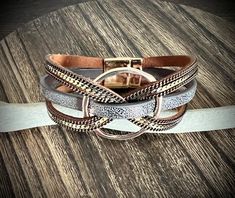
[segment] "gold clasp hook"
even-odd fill
[[[114,76],[106,78],[104,81],[104,86],[108,87],[109,88],[135,88],[140,86],[142,78],[142,76],[134,74],[126,73],[121,73],[123,74],[118,74]],[[142,70],[142,58],[122,57],[118,57],[116,58],[105,58],[104,61],[104,72],[108,71],[108,70],[120,67],[130,67]]]

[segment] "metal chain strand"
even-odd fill
[[[109,119],[104,117],[101,118],[96,116],[86,117],[85,119],[83,118],[79,118],[66,115],[57,110],[52,106],[51,102],[46,100],[46,104],[48,111],[48,113],[52,120],[57,123],[71,129],[75,131],[86,132],[99,128],[104,126],[111,121],[113,121]]]
[[[54,65],[46,64],[45,68],[46,68],[47,72],[58,80],[66,86],[76,92],[84,95],[98,102],[111,103],[119,103],[126,102],[120,96],[111,90],[101,85],[95,83],[91,80],[75,73],[71,71],[67,70],[63,68],[59,68],[59,67]]]
[[[197,74],[198,69],[196,67],[189,72],[178,78],[174,78],[172,77],[170,81],[166,81],[162,80],[163,81],[157,81],[153,83],[148,83],[150,84],[137,91],[134,90],[134,91],[128,94],[125,98],[127,101],[136,100],[141,100],[152,99],[154,96],[159,95],[157,96],[162,96],[166,95],[175,91],[179,88],[183,86],[189,82],[194,78]]]

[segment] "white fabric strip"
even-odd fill
[[[47,110],[44,102],[38,103],[20,104],[8,103],[0,102],[0,132],[6,132],[17,131],[37,127],[51,125],[56,125],[50,118],[47,113]],[[175,127],[169,130],[165,131],[157,132],[158,133],[177,133],[194,132],[207,131],[218,130],[222,129],[235,128],[235,105],[231,106],[226,106],[214,108],[188,110],[180,123]],[[106,125],[106,128],[132,132],[140,130],[140,128],[127,120],[121,119],[117,119]],[[61,106],[55,105],[56,108],[63,112],[73,116],[80,117],[82,116],[82,112],[80,111],[67,108]],[[173,111],[169,111],[162,114],[165,116]]]

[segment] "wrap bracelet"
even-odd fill
[[[156,105],[157,113],[156,111],[154,117],[148,115],[139,118],[131,117],[125,117],[137,125],[143,128],[133,136],[122,136],[118,137],[103,133],[100,128],[116,117],[108,114],[101,114],[93,116],[90,116],[88,110],[88,98],[92,100],[91,106],[95,105],[104,109],[105,103],[111,103],[108,108],[106,104],[106,109],[124,103],[128,105],[135,101],[138,106],[138,101],[144,101],[140,104],[146,104],[146,100],[150,100],[152,102],[149,106],[153,105],[153,99],[159,102],[163,96],[176,91],[183,86],[192,83],[194,88],[190,93],[194,96],[196,84],[193,80],[197,72],[196,59],[192,57],[188,56],[151,57],[142,59],[136,58],[126,58],[104,59],[97,58],[65,55],[49,55],[46,57],[47,61],[46,68],[49,75],[53,77],[61,83],[67,86],[73,91],[83,95],[83,99],[84,103],[83,107],[84,115],[89,117],[81,118],[76,118],[69,116],[57,111],[53,106],[51,102],[47,100],[47,105],[50,117],[56,122],[69,128],[78,131],[87,131],[96,129],[101,136],[113,139],[129,139],[129,137],[135,137],[147,130],[166,130],[173,127],[180,122],[186,109],[186,105],[179,107],[177,114],[168,118],[159,118],[161,107],[160,103]],[[83,76],[72,71],[70,67],[91,68],[89,69],[99,68],[104,65],[105,77],[100,76],[93,81]],[[170,67],[179,69],[171,74],[157,81],[150,76],[145,72],[139,70],[137,69],[148,68]],[[135,88],[121,96],[108,88],[119,85],[123,88]],[[125,73],[126,79],[120,83],[114,83],[109,79],[112,73],[115,74]],[[94,82],[99,79],[103,80],[102,85]],[[141,76],[145,77],[145,84],[143,84],[144,80]],[[69,98],[72,96],[68,94],[65,96]],[[53,99],[49,97],[44,93],[49,100]],[[146,83],[146,78],[151,82]],[[49,89],[44,86],[44,91]],[[108,73],[107,69],[111,70]],[[125,68],[119,68],[120,66]]]
[[[61,122],[66,124],[63,124],[72,128],[75,130],[82,131],[86,131],[93,130],[100,127],[105,125],[106,123],[107,125],[108,118],[106,117],[102,118],[98,118],[95,116],[89,117],[85,117],[83,120],[82,118],[68,117],[65,118],[65,115],[59,112],[52,106],[51,102],[47,101],[47,103],[48,109],[50,113],[50,116],[53,116],[53,120],[58,122],[61,123]],[[166,119],[161,120],[161,119],[158,120],[154,120],[156,121],[151,124],[155,124],[158,125],[159,123],[162,124],[166,124]],[[140,122],[139,125],[140,126],[145,125],[145,128],[151,129],[146,125],[143,122],[143,120],[140,121],[139,122],[137,118],[135,121],[136,123]],[[181,118],[177,116],[178,117],[174,117],[174,120],[167,120],[169,123],[170,121],[172,122],[176,121]],[[161,128],[157,126],[152,126],[151,130],[152,129],[159,129],[163,130],[165,128]],[[131,68],[128,69],[134,71],[136,72],[143,73],[141,71]],[[110,70],[103,74],[105,74],[109,72],[113,72]],[[128,68],[123,68],[124,71],[125,70]],[[71,123],[73,123],[73,126],[71,127]],[[119,105],[117,104],[112,104],[115,105]],[[120,70],[121,68],[117,68]],[[181,114],[178,116],[182,116]],[[69,121],[72,120],[72,122]]]

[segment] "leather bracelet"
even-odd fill
[[[101,127],[107,124],[108,120],[112,121],[107,118],[97,118],[97,116],[87,117],[83,118],[77,118],[69,116],[67,116],[64,114],[58,111],[52,106],[51,102],[47,101],[47,106],[49,111],[49,115],[51,116],[54,121],[67,127],[77,131],[87,131],[96,129]],[[172,119],[165,119],[165,118],[157,120],[150,125],[146,126],[144,122],[143,124],[143,119],[147,118],[143,118],[140,121],[134,119],[133,122],[134,120],[137,124],[139,122],[139,126],[142,126],[143,128],[147,128],[150,130],[164,130],[168,129],[176,124],[182,117],[185,111],[185,106],[184,106],[180,109],[184,109],[177,113],[177,116],[173,116]],[[136,70],[137,73],[140,70]]]
[[[153,99],[151,98],[160,97],[173,92],[188,83],[193,79],[194,79],[197,72],[196,59],[188,56],[157,57],[153,57],[141,59],[132,58],[104,59],[89,57],[62,55],[48,55],[46,67],[48,73],[59,81],[70,88],[74,91],[87,96],[97,102],[110,103],[123,103],[127,101]],[[81,66],[83,63],[88,68],[99,67],[102,65],[109,67],[111,62],[111,69],[113,63],[117,64],[119,60],[125,67],[126,65],[133,67],[140,65],[140,64],[146,68],[163,66],[177,66],[181,68],[179,71],[176,71],[172,74],[160,80],[149,83],[142,86],[139,83],[139,87],[129,92],[123,97],[109,89],[103,86],[93,82],[93,81],[73,72],[65,67]],[[182,106],[176,116],[173,116],[169,119],[156,119],[148,116],[141,118],[142,120],[130,120],[140,126],[140,125],[151,130],[150,126],[142,125],[143,120],[151,120],[153,122],[151,126],[157,123],[157,127],[152,127],[155,131],[162,124],[166,126],[177,124],[180,120],[186,109],[186,107]],[[64,125],[73,128],[71,124],[83,123],[88,124],[88,121],[102,121],[104,123],[109,120],[103,118],[96,120],[97,116],[82,119],[82,120],[75,119],[59,113],[55,110],[49,101],[46,102],[51,116],[55,118],[56,116],[61,118],[64,123]],[[83,127],[78,126],[78,131],[84,131]],[[66,124],[66,119],[71,121]],[[86,132],[87,127],[85,127]]]

